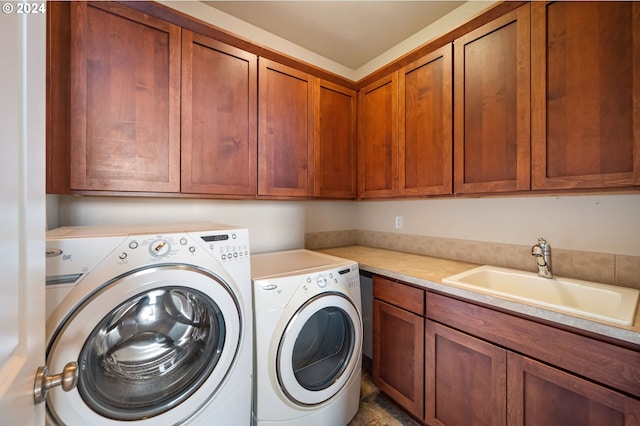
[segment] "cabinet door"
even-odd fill
[[[99,2],[93,3],[71,2],[71,14],[71,188],[78,190],[139,191],[179,192],[180,186],[180,27],[113,3]]]
[[[419,418],[424,416],[424,318],[374,298],[373,303],[373,382],[383,391],[408,411]]]
[[[640,4],[636,2],[532,2],[532,81],[533,101],[532,132],[532,189],[595,188],[640,185],[640,102],[637,95],[640,90]]]
[[[450,44],[401,69],[399,74],[399,195],[419,195],[450,194],[452,190],[452,79],[452,47]]]
[[[183,30],[182,39],[182,113],[181,140],[182,146],[181,191],[187,193],[246,195],[256,195],[257,178],[257,56],[187,30]]]
[[[549,366],[513,353],[508,353],[508,425],[548,425],[597,426],[604,425],[611,426],[636,425],[640,423],[640,401],[634,399]]]
[[[530,10],[527,4],[455,40],[454,45],[454,188],[456,193],[496,192],[530,190]]]
[[[60,2],[54,1],[47,3],[46,17],[47,23],[46,48],[47,46],[46,71],[46,194],[69,194],[70,176],[70,74],[70,2]]]
[[[315,170],[314,181],[315,195],[320,197],[337,198],[355,198],[356,194],[356,107],[357,103],[356,92],[327,81],[317,78],[315,85],[315,127],[314,150]]]
[[[426,346],[425,353],[426,375],[426,422],[431,425],[463,426],[472,425],[504,425],[506,418],[506,371],[507,353],[503,349],[432,321],[426,320]]]
[[[362,198],[389,197],[398,195],[398,109],[397,72],[394,73],[363,88],[359,93],[358,118],[358,195]]]
[[[305,73],[263,58],[259,58],[259,83],[258,178],[259,195],[288,196],[313,196],[313,158],[312,154],[313,140],[313,77]]]

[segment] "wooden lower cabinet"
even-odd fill
[[[636,425],[640,424],[640,401],[549,366],[514,353],[509,352],[507,360],[508,367],[507,380],[507,408],[509,425],[573,425],[577,426],[584,425],[596,426],[603,425],[611,426]]]
[[[640,389],[633,381],[640,371],[640,352],[607,343],[609,358],[601,360],[605,365],[589,360],[589,351],[597,352],[599,344],[590,338],[573,334],[564,340],[573,340],[573,347],[566,347],[560,336],[544,325],[444,296],[427,292],[426,302],[425,349],[425,419],[428,425],[510,425],[579,426],[640,425]],[[535,349],[541,345],[545,346],[545,351],[561,354],[566,366],[574,366],[575,374],[550,364],[549,356]],[[596,383],[597,370],[607,368],[603,384]],[[617,382],[629,395],[611,388],[609,384]],[[630,382],[612,376],[624,374]],[[541,356],[541,360],[533,360],[534,355]],[[546,336],[543,341],[536,341],[542,335]],[[528,330],[524,332],[523,320]]]
[[[561,426],[569,425],[574,426],[623,426],[640,424],[640,401],[561,370],[510,351],[427,319],[426,324],[425,360],[426,386],[426,422],[430,425],[464,426],[469,425],[499,425],[520,426],[528,425]]]
[[[507,351],[499,347],[431,321],[426,320],[426,344],[425,349],[426,363],[426,422],[431,425],[465,426],[470,425],[504,425],[506,417],[506,379]]]
[[[374,289],[373,312],[373,380],[377,386],[411,414],[420,419],[424,416],[424,307],[424,291],[399,283],[374,276],[373,283]],[[398,302],[400,307],[391,303]]]
[[[376,385],[410,414],[430,426],[532,425],[555,426],[621,426],[640,425],[640,346],[628,344],[616,344],[488,308],[383,277],[373,275],[373,378]]]

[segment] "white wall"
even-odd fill
[[[466,22],[496,2],[498,0],[489,0],[485,1],[477,0],[469,1],[437,21],[372,60],[368,63],[356,70],[351,69],[339,64],[277,36],[236,18],[219,10],[206,5],[199,1],[161,1],[160,3],[186,14],[196,17],[217,27],[280,52],[339,75],[353,81],[357,81],[425,43],[442,35]]]
[[[205,220],[231,224],[249,228],[253,253],[304,247],[304,233],[356,229],[525,245],[533,244],[539,236],[544,236],[554,248],[636,256],[640,256],[640,194],[620,195],[439,199],[388,201],[327,201],[207,200],[159,198],[92,197],[52,196],[47,197],[49,227],[67,225],[101,225],[199,221]],[[403,216],[403,229],[397,230],[394,225],[396,215]]]
[[[608,195],[455,199],[440,199],[405,201],[358,202],[357,217],[358,229],[392,232],[471,240],[527,245],[535,243],[538,237],[544,236],[554,248],[636,256],[640,256],[640,194],[630,195]],[[394,229],[395,215],[403,216],[403,230]]]
[[[304,232],[348,229],[354,229],[356,225],[355,218],[356,204],[352,202],[328,201],[306,202],[296,201],[240,200],[209,200],[162,198],[48,196],[48,228],[70,225],[104,225],[187,222],[192,221],[211,221],[249,228],[251,249],[255,253],[267,251],[283,250],[304,247]]]
[[[197,221],[211,221],[249,228],[251,249],[253,253],[302,247],[304,243],[305,216],[303,204],[297,202],[210,200],[158,198],[110,197],[74,197],[64,196],[59,199],[59,225],[108,225],[154,223],[171,223]]]

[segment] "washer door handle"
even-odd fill
[[[38,368],[35,378],[34,385],[34,403],[37,404],[44,402],[46,398],[48,390],[57,386],[61,386],[63,391],[68,392],[76,387],[78,379],[78,366],[76,362],[69,362],[64,366],[62,374],[48,375],[48,368],[45,366]]]

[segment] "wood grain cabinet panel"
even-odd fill
[[[394,305],[384,300],[385,296],[394,294],[389,290],[397,289],[400,294],[413,296],[417,300],[409,302],[408,307],[420,312],[424,312],[424,291],[413,287],[374,276],[373,283],[374,298],[373,303],[373,351],[372,355],[374,383],[383,391],[409,412],[418,418],[423,418],[424,414],[424,317],[415,313]],[[404,299],[399,295],[396,300]]]
[[[270,60],[259,58],[259,86],[258,171],[258,194],[277,196],[313,196],[313,190],[313,76]]]
[[[356,198],[356,121],[357,93],[354,91],[316,77],[315,81],[314,100],[315,107],[314,116],[315,123],[314,152],[314,189],[316,197],[333,198]]]
[[[181,192],[188,193],[242,195],[256,195],[257,188],[257,56],[187,30],[182,31],[182,73],[181,146],[182,150],[181,165]]]
[[[496,346],[454,330],[427,319],[426,324],[426,422],[431,425],[463,426],[472,425],[483,426],[504,425],[506,418],[506,387],[507,351]]]
[[[70,79],[70,18],[70,2],[48,2],[47,7],[47,36],[46,45],[47,51],[46,68],[46,194],[69,194],[70,176]]]
[[[359,91],[358,112],[358,195],[361,198],[391,197],[398,196],[398,73],[394,72],[388,76],[366,86]]]
[[[452,45],[449,44],[402,68],[399,72],[398,84],[399,88],[399,195],[425,195],[448,194],[452,192],[452,80]]]
[[[536,425],[617,426],[640,425],[640,401],[533,360],[514,353],[509,352],[508,357],[508,425],[513,426]]]
[[[530,190],[530,5],[525,5],[455,40],[454,48],[454,189],[456,193],[496,192]]]
[[[634,2],[532,2],[532,78],[533,102],[532,153],[532,189],[609,188],[640,184],[640,37],[640,3]]]
[[[114,3],[100,2],[93,3],[71,2],[71,124],[70,128],[71,190],[84,190],[180,192],[180,27]]]

